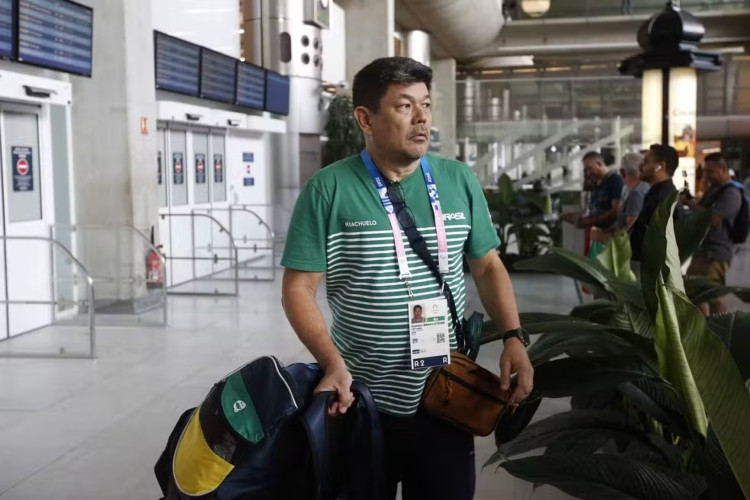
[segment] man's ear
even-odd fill
[[[374,135],[373,131],[372,122],[372,112],[367,108],[363,106],[358,106],[354,111],[354,116],[358,124],[364,135],[369,136]]]

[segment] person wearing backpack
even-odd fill
[[[705,157],[705,174],[710,187],[700,202],[688,199],[687,204],[694,210],[712,210],[714,214],[708,234],[693,258],[688,274],[694,276],[706,276],[725,286],[733,254],[733,245],[744,242],[748,234],[748,204],[742,185],[732,180],[725,157],[720,153],[714,153]],[[723,297],[699,306],[705,315],[726,312],[726,303]]]

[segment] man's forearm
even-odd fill
[[[502,262],[498,258],[496,262],[488,266],[481,275],[475,276],[475,280],[481,301],[486,311],[490,316],[498,329],[502,333],[521,327],[514,293],[510,277]]]
[[[288,319],[294,331],[316,360],[325,370],[331,367],[344,364],[344,360],[334,345],[328,332],[323,315],[315,299],[315,292],[302,287],[288,286],[282,291],[282,303]]]
[[[594,226],[601,227],[607,227],[611,225],[616,219],[617,215],[617,209],[611,210],[599,216],[594,217],[590,217],[583,220],[583,225],[586,227]]]

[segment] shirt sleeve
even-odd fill
[[[623,212],[625,216],[638,216],[641,212],[644,202],[645,194],[642,190],[634,189],[629,194],[626,200]]]
[[[315,272],[325,272],[327,268],[326,250],[327,228],[330,212],[330,204],[310,180],[302,189],[295,205],[289,227],[281,263],[283,267],[304,271]]]
[[[496,230],[492,222],[487,202],[479,182],[472,173],[467,173],[469,188],[469,205],[471,213],[471,228],[467,239],[464,246],[464,251],[469,259],[477,259],[483,257],[490,251],[496,248],[501,244]]]
[[[721,215],[725,220],[732,225],[741,207],[742,201],[742,195],[739,189],[730,187],[724,189],[712,206],[712,210],[717,214]]]

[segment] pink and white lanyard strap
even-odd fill
[[[370,174],[388,217],[392,229],[399,269],[399,278],[403,280],[408,288],[411,276],[406,253],[397,216],[393,205],[388,194],[386,182],[367,151],[363,150],[360,155]],[[441,274],[445,275],[449,273],[449,260],[448,247],[444,221],[437,188],[427,158],[422,156],[420,163],[426,184],[435,222],[438,247],[438,267]],[[412,295],[409,288],[410,297]]]

